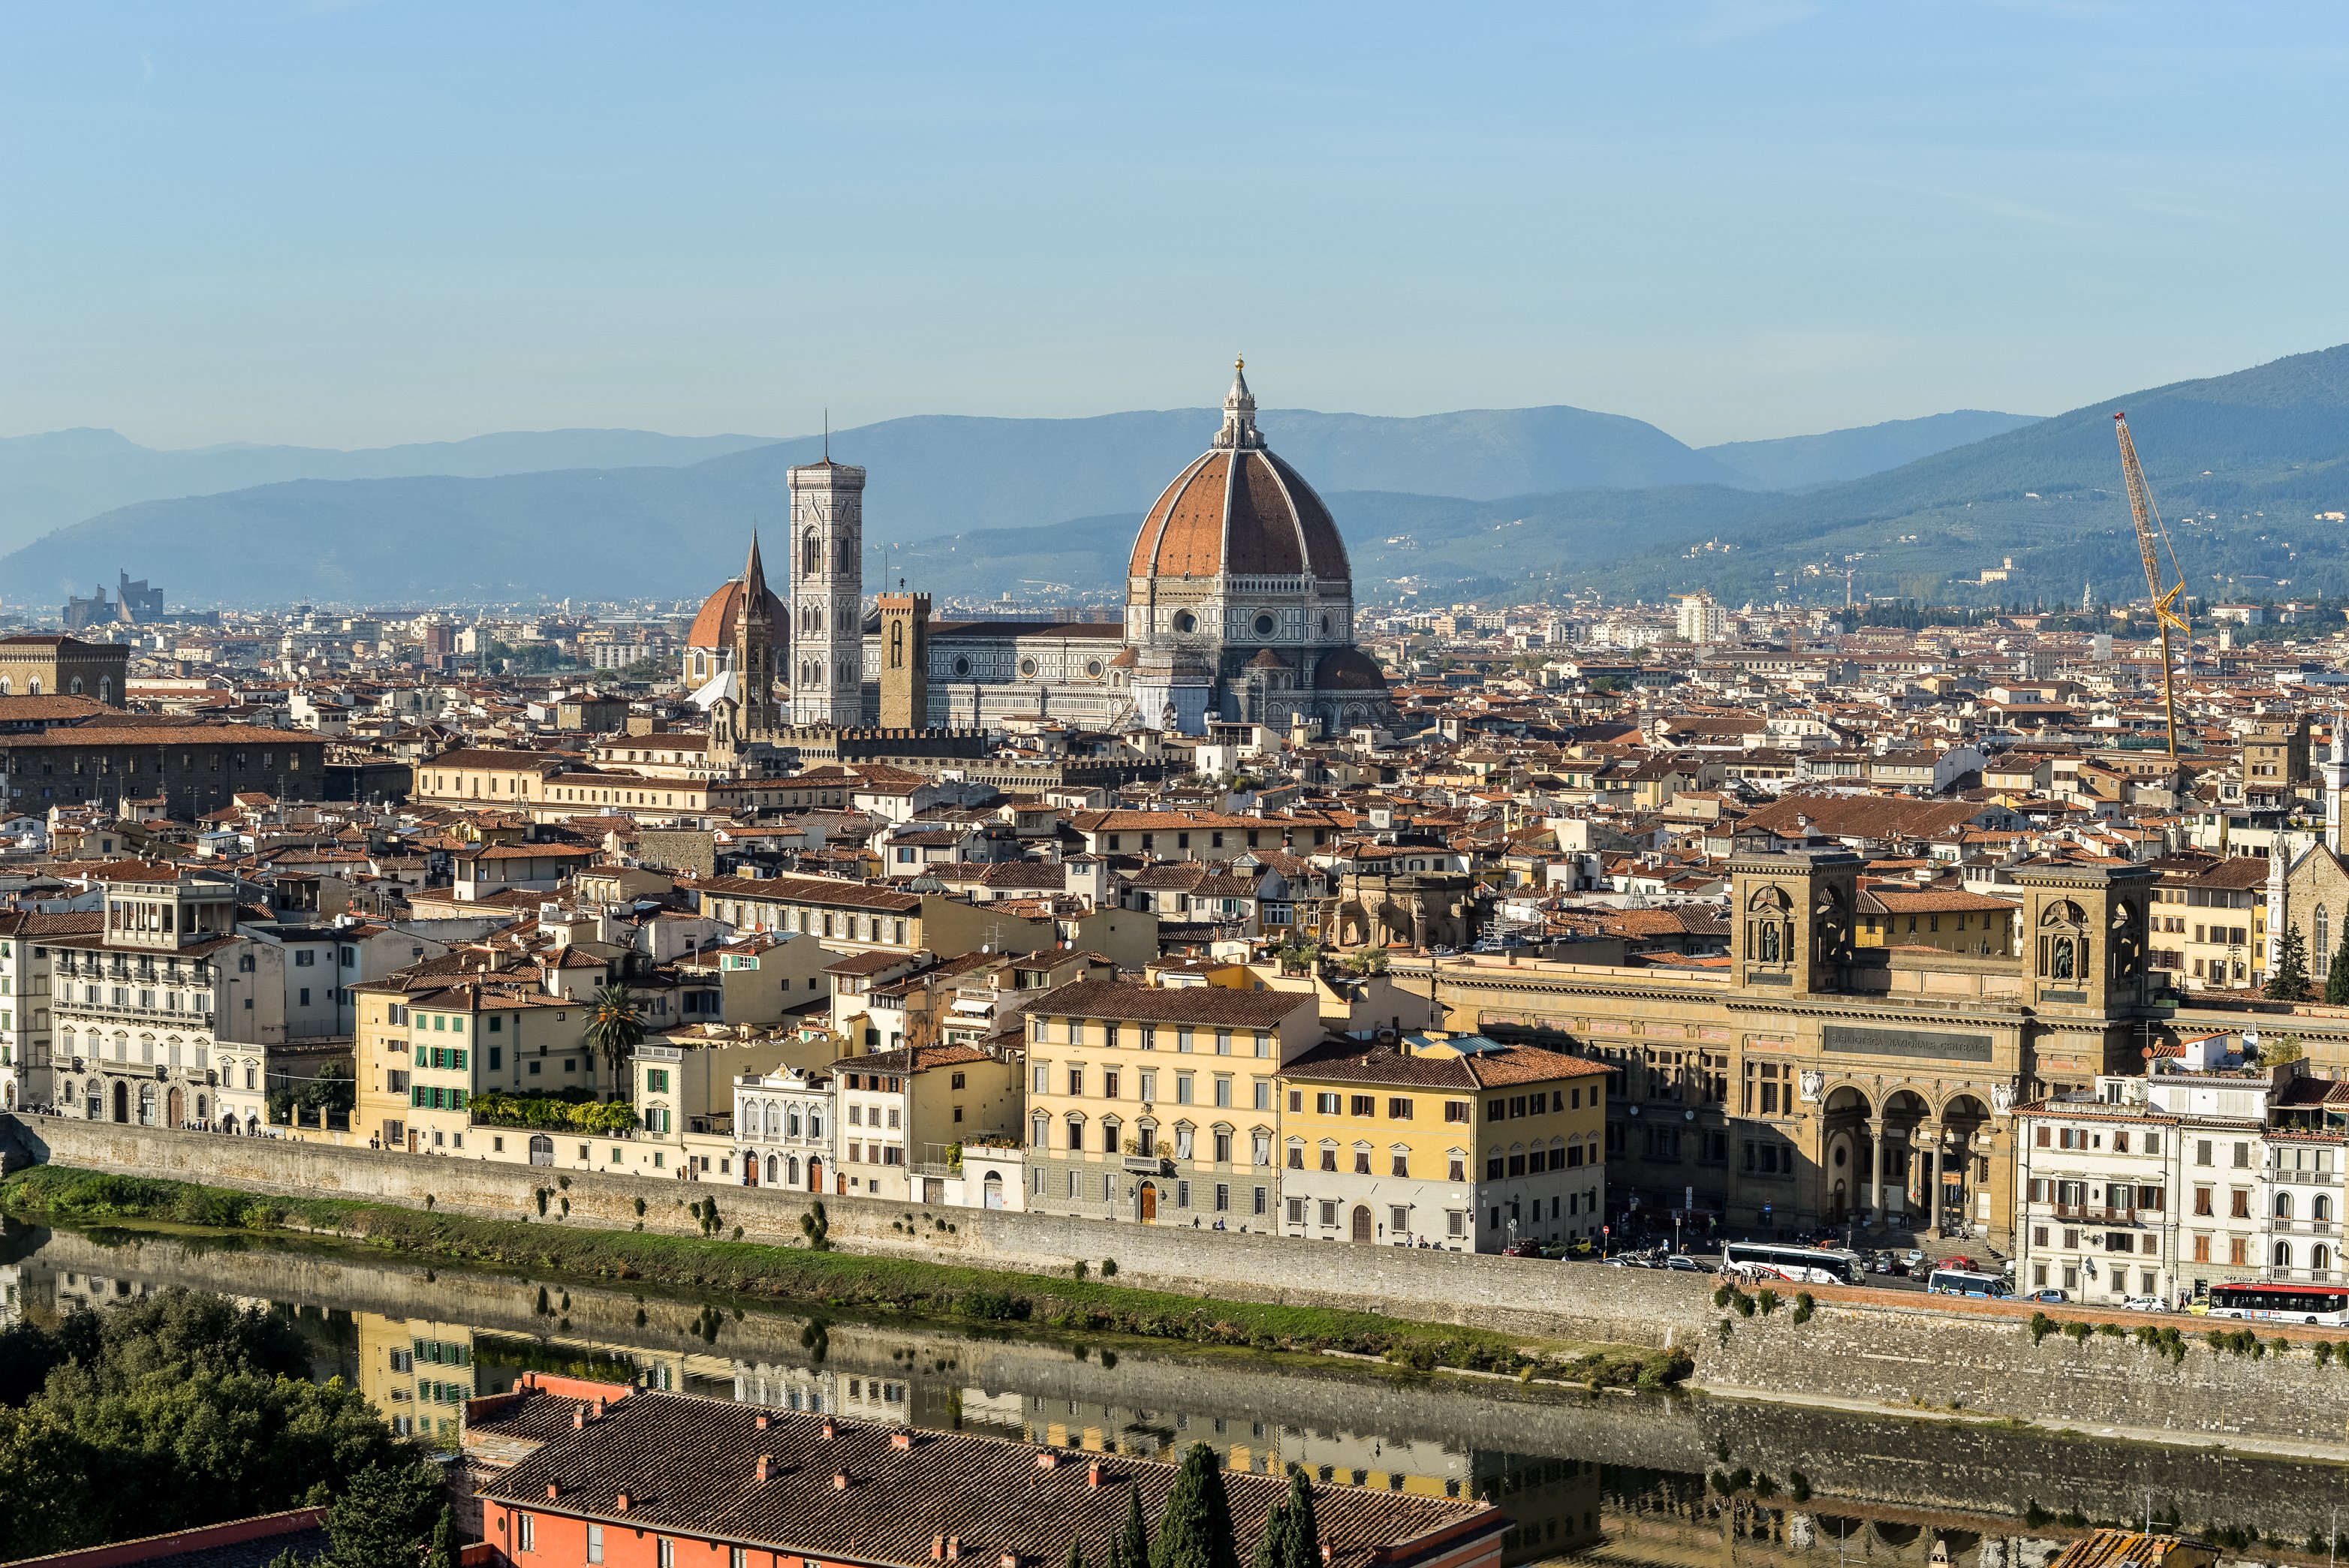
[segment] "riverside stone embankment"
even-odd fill
[[[744,1380],[781,1367],[915,1382],[911,1418],[918,1424],[953,1424],[967,1394],[976,1407],[1010,1394],[1075,1421],[1189,1419],[1189,1429],[1246,1434],[1254,1427],[1432,1443],[1456,1453],[1571,1457],[1632,1474],[1692,1475],[1743,1465],[1785,1481],[1799,1470],[1836,1513],[1865,1502],[1941,1528],[1982,1529],[2035,1502],[2050,1512],[2106,1517],[2147,1492],[2193,1523],[2249,1523],[2297,1539],[2330,1525],[2331,1492],[2299,1461],[2253,1453],[2084,1440],[2033,1427],[1684,1398],[1592,1398],[1487,1379],[1392,1377],[1341,1361],[1320,1372],[1149,1346],[1123,1346],[1117,1357],[1072,1357],[1065,1344],[884,1320],[832,1319],[820,1358],[808,1350],[801,1315],[761,1310],[712,1323],[690,1302],[618,1287],[439,1267],[257,1240],[243,1247],[156,1233],[85,1235],[52,1233],[27,1265],[66,1274],[199,1288],[316,1310],[361,1313],[575,1349],[623,1349],[647,1364],[668,1366],[678,1387],[703,1357]]]
[[[1948,1311],[1912,1296],[1824,1290],[1806,1322],[1788,1305],[1746,1317],[1716,1307],[1710,1278],[1466,1254],[1321,1243],[1185,1227],[1154,1227],[825,1196],[831,1243],[839,1250],[1063,1276],[1079,1262],[1117,1261],[1118,1283],[1209,1297],[1346,1308],[1526,1334],[1683,1348],[1696,1359],[1698,1387],[1745,1396],[2002,1417],[2125,1435],[2198,1439],[2349,1456],[2349,1363],[2319,1360],[2310,1336],[2271,1336],[2258,1357],[2209,1346],[2201,1318],[2128,1319],[2129,1327],[2164,1322],[2186,1336],[2182,1358],[2127,1335],[2032,1338],[2025,1312]],[[39,1118],[5,1118],[5,1133],[16,1159],[199,1182],[288,1197],[343,1197],[528,1223],[698,1234],[688,1202],[715,1199],[726,1231],[775,1245],[799,1244],[810,1194],[575,1172],[560,1190],[551,1170]]]

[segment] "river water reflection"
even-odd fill
[[[398,1429],[454,1444],[465,1399],[531,1370],[559,1370],[739,1400],[1155,1458],[1208,1441],[1235,1467],[1273,1471],[1299,1463],[1327,1482],[1495,1501],[1517,1522],[1505,1550],[1508,1564],[1563,1558],[1595,1563],[1788,1563],[1924,1568],[1940,1543],[1956,1568],[2038,1568],[2070,1537],[2059,1517],[2173,1516],[2193,1528],[2250,1525],[2301,1546],[2349,1511],[2349,1467],[2336,1462],[2117,1441],[1989,1423],[1674,1397],[1525,1391],[1512,1382],[1393,1374],[1351,1363],[1195,1353],[1144,1343],[1091,1344],[888,1318],[813,1318],[730,1298],[688,1299],[585,1282],[442,1269],[342,1248],[169,1233],[10,1228],[1,1278],[12,1318],[131,1298],[177,1284],[264,1303],[288,1314],[314,1347],[316,1373],[356,1381]]]

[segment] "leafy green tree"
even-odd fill
[[[600,987],[590,998],[585,1026],[585,1041],[608,1065],[616,1089],[623,1088],[623,1073],[636,1047],[643,1041],[646,1032],[638,1006],[624,984],[616,983]]]
[[[0,1511],[0,1558],[16,1558],[181,1529],[294,1506],[317,1486],[332,1492],[368,1468],[415,1464],[415,1449],[395,1439],[365,1398],[339,1380],[312,1382],[307,1347],[285,1317],[175,1289],[141,1301],[72,1315],[40,1341],[16,1332],[0,1344],[0,1390],[15,1401],[0,1409],[0,1486],[16,1498],[40,1498],[40,1506]],[[46,1362],[47,1369],[36,1388],[30,1375]]]
[[[2310,981],[2305,939],[2296,926],[2287,926],[2274,944],[2274,960],[2264,990],[2265,997],[2275,1000],[2300,1001],[2309,999]]]
[[[1198,1441],[1186,1451],[1163,1511],[1155,1547],[1151,1559],[1152,1568],[1239,1568],[1234,1528],[1217,1456],[1206,1444]]]
[[[347,1114],[356,1105],[356,1085],[349,1069],[344,1063],[329,1061],[295,1093],[295,1102],[305,1110],[327,1114]]]
[[[326,1568],[419,1568],[429,1542],[437,1542],[447,1515],[442,1473],[429,1461],[419,1460],[403,1465],[375,1465],[357,1473],[330,1507],[325,1523],[331,1545],[326,1559]]]
[[[2349,1004],[2349,917],[2344,917],[2341,941],[2336,946],[2331,959],[2324,988],[2324,1002],[2333,1005]]]

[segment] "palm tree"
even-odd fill
[[[590,999],[585,1027],[585,1042],[609,1065],[616,1097],[625,1090],[624,1068],[646,1034],[638,1006],[625,984],[612,983],[598,989]]]

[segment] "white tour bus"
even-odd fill
[[[1775,1243],[1732,1242],[1723,1248],[1723,1270],[1741,1273],[1755,1278],[1775,1277],[1798,1283],[1856,1284],[1864,1282],[1862,1261],[1857,1253],[1843,1250],[1822,1250]]]

